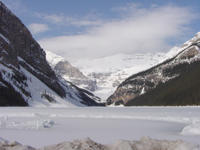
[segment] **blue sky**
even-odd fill
[[[80,52],[85,54],[84,57],[103,57],[108,55],[112,55],[116,53],[128,53],[132,54],[142,52],[166,51],[171,47],[182,43],[194,36],[195,33],[200,31],[200,21],[199,17],[200,11],[200,0],[117,0],[36,0],[2,0],[25,24],[31,31],[34,37],[39,41],[43,48],[61,55],[62,54],[68,58],[78,59]]]

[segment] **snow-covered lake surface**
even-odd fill
[[[75,139],[82,139],[88,137],[97,142],[105,144],[110,144],[115,142],[120,139],[127,140],[138,140],[144,136],[148,136],[155,139],[160,139],[175,140],[180,139],[193,144],[200,144],[200,107],[130,107],[126,108],[122,107],[113,108],[115,107],[100,108],[92,107],[88,108],[84,107],[56,108],[18,108],[14,107],[12,108],[9,107],[5,108],[0,108],[0,137],[12,141],[17,141],[26,145],[30,145],[36,147],[40,147],[59,143],[63,141],[71,141]]]

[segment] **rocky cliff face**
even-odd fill
[[[77,67],[75,67],[62,57],[55,54],[49,51],[46,51],[47,56],[47,60],[51,66],[54,71],[55,71],[58,76],[60,76],[66,80],[74,84],[79,87],[90,91],[93,92],[97,89],[97,85],[96,80],[93,80],[80,71]]]
[[[0,1],[0,106],[24,106],[37,104],[48,105],[52,103],[61,103],[66,104],[71,103],[79,105],[94,105],[98,104],[93,100],[97,98],[90,93],[86,93],[70,83],[64,82],[56,76],[55,72],[50,67],[46,60],[46,54],[37,42],[33,38],[31,34],[21,21]]]
[[[68,81],[69,81],[78,86],[82,88],[86,89],[90,91],[95,91],[97,87],[96,82],[95,80],[92,80],[87,77],[77,68],[73,66],[67,61],[65,60],[66,61],[61,61],[56,64],[54,68],[55,72],[59,75],[61,76]]]
[[[198,100],[200,89],[198,88],[200,84],[198,75],[200,75],[198,70],[200,66],[200,33],[196,33],[195,37],[185,43],[178,51],[181,51],[177,55],[167,60],[162,63],[147,70],[134,75],[130,77],[120,84],[116,91],[107,99],[107,104],[112,104],[139,105],[191,105],[200,104]],[[191,82],[188,82],[188,79],[191,79]]]

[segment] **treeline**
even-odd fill
[[[130,106],[146,105],[153,106],[173,106],[194,105],[200,105],[200,62],[195,62],[189,65],[184,66],[186,67],[179,77],[178,77],[167,82],[163,84],[158,85],[156,88],[130,101],[125,105]],[[182,64],[181,67],[185,68]],[[181,68],[179,71],[182,70]]]

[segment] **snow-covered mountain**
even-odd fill
[[[170,51],[166,56],[167,60],[145,71],[136,74],[131,76],[123,82],[122,82],[114,93],[114,94],[109,97],[107,101],[108,104],[113,104],[113,103],[117,104],[134,105],[200,105],[199,96],[200,90],[199,85],[200,85],[199,81],[200,71],[199,73],[200,61],[200,33],[197,33],[192,39],[183,44],[183,46],[179,48],[175,48]]]
[[[153,65],[157,64],[164,59],[165,59],[165,54],[163,53],[148,53],[146,54],[137,54],[133,55],[127,54],[118,54],[101,58],[90,60],[81,60],[73,63],[83,72],[83,73],[93,80],[96,80],[97,84],[97,89],[94,91],[95,95],[99,96],[100,97],[104,100],[106,100],[108,96],[114,92],[118,85],[131,75],[138,72],[153,66]]]
[[[57,73],[67,80],[78,86],[86,89],[92,91],[96,95],[100,97],[104,103],[108,96],[109,96],[115,91],[116,87],[128,77],[133,74],[139,72],[143,70],[151,67],[157,64],[165,59],[170,56],[163,53],[156,53],[138,54],[134,55],[126,54],[118,54],[101,58],[86,60],[87,59],[82,59],[73,62],[74,67],[62,57],[55,54],[47,51],[47,59],[48,61]]]
[[[55,71],[58,76],[60,76],[66,80],[71,82],[77,86],[81,88],[83,88],[92,92],[94,92],[96,90],[97,86],[96,81],[91,79],[85,75],[77,68],[72,65],[66,60],[62,57],[55,54],[49,51],[46,51],[47,56],[47,60],[51,66],[54,71]]]
[[[57,77],[55,73],[48,64],[46,60],[46,54],[37,42],[33,38],[31,34],[21,21],[0,1],[0,106],[58,106],[67,106],[76,105],[80,106],[91,105],[100,105],[95,101],[99,99],[89,92],[83,89],[77,87],[71,83],[66,81],[60,77]]]

